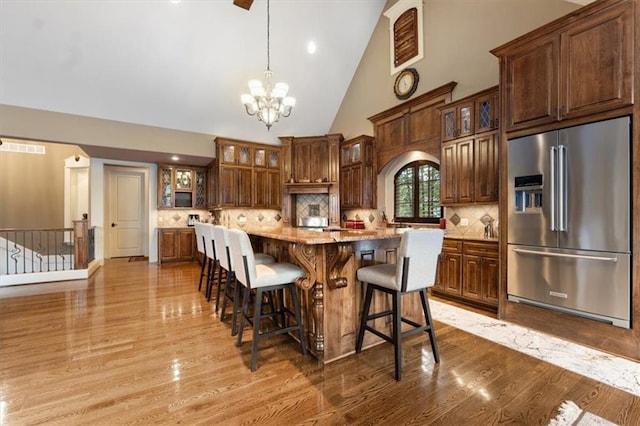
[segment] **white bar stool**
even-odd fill
[[[301,317],[301,311],[295,283],[296,279],[304,276],[304,271],[299,267],[290,263],[257,264],[255,259],[250,240],[246,232],[235,229],[230,229],[229,234],[230,249],[237,281],[242,284],[245,288],[237,346],[241,345],[245,320],[252,324],[253,332],[251,371],[255,371],[257,367],[257,351],[259,340],[266,337],[298,331],[303,355],[307,354]],[[262,312],[263,295],[267,292],[277,293],[277,310],[267,313]],[[261,320],[266,318],[274,319],[275,324],[280,318],[279,328],[261,332]],[[283,294],[285,288],[289,289],[294,307],[293,312],[285,306]],[[252,289],[256,289],[256,293],[252,316],[249,315],[249,302]],[[295,317],[296,325],[288,326],[289,317]]]
[[[209,272],[211,267],[210,260],[207,255],[205,247],[205,240],[204,223],[196,222],[194,225],[194,230],[196,239],[196,243],[197,251],[202,254],[202,262],[200,275],[199,282],[198,291],[201,291],[202,283],[204,277],[209,276]],[[208,268],[206,273],[205,268]]]
[[[219,269],[219,261],[214,243],[213,228],[213,224],[203,223],[202,228],[206,256],[209,260],[209,266],[207,275],[206,296],[208,301],[211,301],[214,282],[216,278],[216,273],[219,277],[220,272]],[[216,301],[216,312],[219,306],[219,286]]]
[[[234,284],[232,294],[232,284],[235,280],[235,275],[229,245],[229,231],[226,227],[219,225],[214,225],[212,230],[213,232],[214,245],[219,263],[220,269],[218,276],[218,283],[217,298],[219,298],[221,283],[221,277],[223,270],[226,276],[222,301],[220,317],[221,321],[224,321],[226,317],[226,311],[227,301],[231,301],[234,307],[234,300],[239,297],[240,292],[240,288]],[[256,264],[267,264],[275,262],[275,258],[267,254],[261,253],[257,253],[254,255]],[[232,336],[237,333],[236,321],[237,317],[237,309],[234,308],[232,314]]]
[[[357,279],[367,286],[356,345],[356,352],[361,353],[365,331],[369,331],[394,345],[395,353],[395,379],[400,382],[402,375],[402,338],[411,335],[424,331],[429,335],[435,362],[439,362],[438,349],[428,302],[426,288],[434,285],[436,274],[439,254],[441,253],[444,232],[439,229],[413,229],[403,233],[398,251],[397,264],[378,264],[360,268],[357,272]],[[402,316],[401,296],[415,292],[420,293],[425,320],[425,324],[420,324]],[[374,289],[392,295],[392,306],[391,310],[370,314],[370,308]],[[392,315],[392,328],[390,336],[368,325],[368,321]],[[412,326],[410,330],[402,332],[401,327],[403,322]]]

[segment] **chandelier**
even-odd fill
[[[257,114],[257,118],[266,125],[268,130],[275,122],[279,121],[280,117],[288,117],[295,105],[295,97],[287,96],[288,86],[286,83],[278,82],[273,87],[271,81],[273,73],[270,68],[270,17],[269,0],[267,0],[267,67],[264,73],[264,86],[262,81],[258,80],[250,80],[248,83],[250,90],[250,94],[245,94],[241,95],[241,100],[245,107],[247,113],[252,116]]]

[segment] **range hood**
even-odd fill
[[[289,194],[329,194],[329,187],[333,184],[329,182],[309,182],[307,183],[286,183],[285,186]]]

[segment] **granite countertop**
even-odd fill
[[[160,225],[155,228],[159,230],[168,229],[192,229],[195,227],[184,225],[185,226],[175,225]]]
[[[396,229],[376,229],[374,230],[364,229],[321,231],[314,231],[296,228],[285,227],[280,229],[266,230],[247,230],[248,234],[266,238],[297,243],[308,244],[328,244],[338,242],[354,242],[366,240],[375,240],[400,238],[403,231],[398,232]]]
[[[486,238],[482,236],[461,234],[457,232],[453,231],[446,231],[445,234],[445,238],[452,239],[475,241],[494,242],[498,242],[500,238],[496,237]]]

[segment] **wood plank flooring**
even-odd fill
[[[404,341],[403,381],[397,383],[393,377],[393,349],[387,343],[323,366],[310,356],[303,357],[295,340],[283,335],[262,341],[258,356],[258,371],[251,373],[249,367],[251,355],[250,333],[245,333],[244,343],[239,349],[230,334],[230,323],[221,323],[215,309],[197,289],[199,265],[192,263],[158,265],[117,259],[109,261],[86,282],[58,283],[49,286],[70,289],[47,293],[0,298],[0,424],[5,425],[66,425],[185,424],[222,425],[351,424],[490,425],[494,424],[547,425],[562,401],[569,399],[588,410],[620,425],[637,425],[640,421],[640,398],[443,324],[435,322],[441,362],[434,364],[427,335],[415,336]]]

